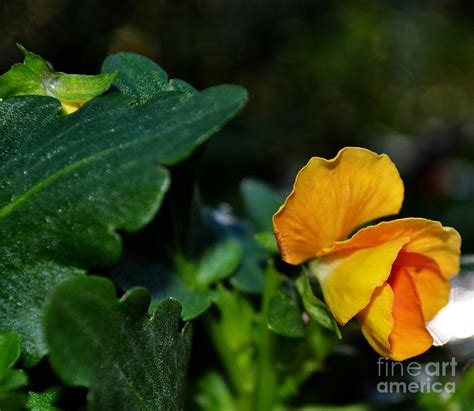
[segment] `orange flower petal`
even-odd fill
[[[443,227],[439,222],[420,218],[405,218],[386,222],[382,222],[376,225],[363,228],[356,233],[351,239],[343,241],[337,242],[332,246],[320,251],[319,255],[324,255],[346,249],[373,247],[378,244],[393,240],[397,238],[410,237],[410,242],[404,246],[404,251],[423,255],[431,259],[436,263],[444,277],[448,278],[458,273],[460,266],[460,254],[461,238],[459,234],[455,229],[448,227]]]
[[[427,321],[432,319],[448,302],[450,289],[451,285],[449,281],[440,274],[437,264],[430,259],[419,254],[401,252],[398,257],[395,264],[401,266],[410,273],[412,279],[419,297],[424,318]]]
[[[383,357],[390,358],[392,354],[389,339],[394,327],[395,321],[391,313],[394,301],[394,294],[389,284],[386,283],[376,289],[372,296],[370,303],[358,314],[357,318],[363,334],[373,349]]]
[[[392,288],[395,297],[392,312],[395,322],[394,328],[389,338],[392,353],[390,358],[399,361],[418,355],[426,351],[431,347],[433,340],[425,325],[425,320],[414,284],[408,271],[402,268],[395,267],[389,279],[389,283]]]
[[[357,318],[365,337],[374,350],[384,357],[399,361],[421,354],[431,347],[433,340],[426,328],[424,319],[416,290],[409,273],[403,269],[396,269],[392,272],[389,282],[376,289],[368,306],[358,314]]]
[[[379,155],[366,149],[349,147],[340,151],[335,158],[330,160],[314,157],[301,169],[296,178],[293,190],[273,218],[274,229],[283,259],[287,262],[296,265],[316,256],[321,249],[329,247],[336,241],[344,238],[359,225],[380,217],[398,213],[402,204],[404,190],[403,183],[395,166],[387,155]]]
[[[349,250],[343,251],[313,260],[310,264],[311,270],[320,281],[325,301],[337,322],[342,325],[346,323],[368,305],[375,289],[383,284],[388,279],[395,261],[400,250],[409,240],[408,238],[401,238],[369,248],[360,249],[355,251]]]

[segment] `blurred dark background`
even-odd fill
[[[463,235],[463,253],[474,253],[474,1],[368,1],[352,2],[297,0],[195,0],[191,1],[149,0],[98,1],[94,0],[0,0],[0,72],[22,59],[15,45],[16,41],[49,60],[57,70],[72,73],[97,73],[104,58],[109,54],[123,50],[135,51],[156,60],[172,77],[185,79],[199,89],[220,83],[238,83],[249,89],[250,100],[244,112],[220,133],[204,150],[199,176],[204,201],[212,206],[226,201],[238,208],[238,186],[243,177],[252,176],[265,180],[283,193],[287,192],[297,171],[312,156],[332,157],[344,146],[361,146],[388,153],[396,163],[405,182],[406,194],[402,215],[432,218],[454,227]],[[343,389],[357,391],[359,397],[347,394],[354,401],[364,399],[368,379],[357,379],[359,375],[374,371],[376,357],[371,353],[358,358],[360,364],[345,364],[334,369],[345,370]],[[472,362],[473,339],[449,346],[443,351],[431,351],[431,358],[449,358],[453,353]],[[472,321],[470,313],[465,312],[462,327]]]
[[[192,1],[152,0],[97,1],[93,0],[1,0],[0,5],[0,70],[5,71],[22,57],[14,46],[16,41],[48,59],[61,72],[97,73],[106,55],[122,50],[136,51],[154,59],[173,77],[185,79],[200,89],[222,82],[242,84],[250,91],[250,101],[245,111],[206,148],[199,177],[205,200],[212,204],[222,201],[234,202],[238,183],[242,177],[251,175],[264,179],[283,191],[287,190],[297,170],[313,155],[331,157],[345,145],[361,146],[389,153],[400,169],[407,189],[402,215],[432,217],[457,228],[463,236],[464,253],[474,251],[474,149],[474,3],[470,1],[370,1],[354,2],[290,0],[196,0]]]

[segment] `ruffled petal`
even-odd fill
[[[366,149],[349,147],[341,150],[335,158],[330,160],[316,157],[311,158],[307,165],[301,169],[296,178],[293,190],[273,218],[274,230],[284,261],[296,265],[316,256],[321,249],[329,247],[336,241],[343,239],[358,226],[380,217],[398,213],[402,205],[404,189],[403,183],[395,166],[386,154],[379,155]]]
[[[451,286],[450,281],[442,276],[436,263],[430,259],[419,254],[401,252],[396,260],[395,264],[404,268],[410,275],[414,283],[421,305],[423,316],[426,321],[430,320],[448,303],[450,290]]]
[[[392,241],[368,248],[356,250],[346,250],[314,260],[310,263],[310,269],[320,281],[325,301],[338,323],[344,325],[370,303],[374,290],[388,280],[394,263],[400,250],[410,240],[407,238],[399,238]]]
[[[432,346],[433,340],[425,325],[425,319],[422,312],[421,307],[414,283],[409,272],[402,267],[395,267],[389,279],[389,283],[392,288],[394,295],[394,302],[392,312],[395,322],[393,330],[389,338],[391,349],[390,359],[399,361],[407,359],[423,353]]]
[[[458,273],[460,266],[460,256],[461,238],[459,234],[455,229],[448,227],[443,227],[439,222],[420,218],[405,218],[386,222],[382,222],[376,225],[366,227],[358,231],[353,237],[348,240],[337,242],[332,246],[320,251],[319,255],[323,255],[332,253],[347,249],[362,248],[372,247],[379,244],[399,238],[409,237],[411,241],[403,247],[405,252],[424,255],[436,263],[441,273],[446,279]]]

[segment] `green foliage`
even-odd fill
[[[246,211],[256,230],[259,231],[273,231],[272,218],[273,214],[277,211],[284,200],[264,183],[258,180],[252,179],[245,179],[241,184],[241,191]]]
[[[306,406],[299,408],[294,409],[293,411],[369,411],[372,409],[368,405],[360,404],[353,404],[355,405],[337,406],[332,406],[318,405]]]
[[[6,374],[15,363],[18,359],[20,355],[20,339],[13,333],[10,332],[0,335],[0,381],[4,378]]]
[[[127,289],[138,285],[143,286],[150,290],[152,303],[156,304],[166,299],[171,298],[177,299],[182,305],[182,317],[185,321],[190,320],[200,315],[209,308],[214,298],[214,294],[211,287],[216,283],[228,277],[236,270],[241,258],[241,248],[238,242],[231,237],[210,246],[205,250],[197,261],[190,261],[179,253],[175,261],[175,270],[173,271],[158,263],[134,264],[127,264],[119,269],[116,273],[115,278],[120,285]]]
[[[193,277],[195,283],[199,288],[208,286],[227,277],[235,271],[240,261],[242,252],[239,243],[233,239],[227,239],[207,249],[200,260],[196,271]]]
[[[232,393],[225,380],[222,375],[212,372],[203,377],[200,381],[198,389],[199,390],[195,397],[195,400],[200,409],[204,411],[220,411],[224,410],[229,411],[239,411],[236,407]]]
[[[169,184],[169,173],[163,166],[173,165],[186,157],[240,110],[246,99],[245,90],[236,86],[216,86],[201,92],[189,93],[189,88],[177,87],[157,65],[141,57],[128,53],[110,57],[105,61],[103,71],[118,70],[127,81],[117,80],[116,86],[120,92],[110,92],[89,102],[76,113],[63,117],[57,116],[58,104],[52,97],[28,96],[6,99],[0,103],[0,137],[3,141],[0,156],[0,266],[0,326],[3,331],[14,330],[21,338],[25,357],[30,364],[39,360],[46,352],[41,326],[41,310],[44,298],[57,284],[82,274],[91,267],[109,265],[117,261],[122,250],[118,230],[136,231],[150,221],[158,209]],[[144,82],[142,73],[154,73],[151,81]]]
[[[240,239],[243,257],[240,266],[231,278],[230,282],[234,287],[242,292],[256,294],[261,293],[263,289],[263,270],[267,258],[267,254],[261,244],[252,237],[252,232],[246,229]]]
[[[32,411],[56,411],[61,410],[53,405],[60,397],[61,389],[59,388],[52,388],[48,390],[43,392],[29,392],[27,401],[26,406],[27,410]]]
[[[221,361],[224,366],[233,390],[246,401],[247,396],[251,394],[255,381],[255,370],[253,366],[255,351],[254,341],[256,324],[258,320],[258,315],[249,301],[240,293],[220,285],[217,289],[215,301],[219,315],[217,317],[207,316],[207,327],[209,334]]]
[[[210,307],[213,297],[213,293],[208,290],[196,290],[189,287],[173,272],[158,263],[151,263],[149,264],[128,264],[121,268],[114,278],[118,284],[127,289],[137,286],[141,286],[145,287],[150,291],[151,297],[151,306],[154,306],[164,300],[171,298],[178,300],[182,306],[182,310],[181,315],[183,320],[187,321],[195,318],[203,313]]]
[[[302,298],[303,306],[310,317],[319,324],[327,329],[333,331],[341,339],[341,334],[338,326],[334,318],[325,304],[318,298],[314,294],[311,288],[311,285],[305,272],[297,279],[296,284],[297,288]]]
[[[269,186],[259,180],[251,179],[246,179],[241,182],[240,191],[246,214],[250,221],[250,224],[240,222],[240,235],[239,239],[243,252],[242,261],[238,270],[233,276],[231,280],[232,285],[239,290],[248,293],[261,293],[263,289],[263,273],[268,255],[267,252],[274,253],[278,252],[276,241],[273,234],[272,220],[272,216],[278,208],[282,200],[279,195],[272,190]]]
[[[182,409],[185,379],[191,340],[190,328],[186,325],[183,331],[178,330],[180,305],[174,300],[167,300],[157,305],[150,319],[146,313],[151,299],[144,288],[130,289],[119,301],[116,297],[114,286],[108,279],[93,276],[75,279],[56,287],[48,301],[45,310],[45,325],[51,364],[65,382],[70,385],[90,387],[89,408],[99,410],[117,410],[148,409],[169,411]]]
[[[267,323],[269,328],[274,332],[283,336],[290,337],[304,337],[304,326],[302,318],[302,312],[294,295],[281,289],[277,294],[271,297],[268,308],[267,317]]]
[[[275,236],[273,232],[260,232],[255,234],[255,239],[264,247],[266,251],[272,254],[276,254],[279,253],[279,249],[276,240]]]
[[[440,411],[448,409],[467,411],[474,409],[474,368],[471,364],[462,377],[462,378],[455,381],[455,392],[448,396],[434,392],[427,392],[418,394],[417,399],[418,404],[423,410],[430,411]]]
[[[341,355],[333,349],[341,333],[327,306],[316,296],[307,273],[280,261],[271,218],[284,200],[261,180],[245,179],[239,188],[245,216],[239,219],[227,206],[208,210],[189,195],[194,191],[194,159],[175,168],[242,108],[247,93],[238,86],[216,86],[200,92],[181,80],[169,79],[164,70],[146,58],[127,52],[106,58],[99,76],[56,74],[42,58],[21,48],[26,60],[0,77],[0,248],[0,331],[12,331],[0,335],[0,409],[52,411],[70,407],[71,397],[90,410],[163,410],[200,409],[204,411],[236,410],[366,411],[366,405],[301,405],[325,403],[324,396],[301,397],[303,384],[319,384],[327,376],[328,355]],[[434,394],[419,396],[418,406],[428,409],[472,407],[473,373],[469,370],[450,399]],[[198,318],[197,353],[189,391],[185,390],[191,343],[191,324],[180,323]],[[58,103],[85,103],[75,114],[60,116]],[[212,346],[220,365],[199,356],[202,346]],[[25,372],[13,368],[22,354],[25,366],[35,366]],[[473,261],[464,258],[463,267],[470,270]],[[123,246],[133,245],[121,259]],[[187,219],[190,209],[199,217]],[[171,180],[175,183],[165,199]],[[96,270],[102,277],[87,275]],[[162,203],[166,205],[155,220]],[[150,244],[139,243],[144,237]]]
[[[28,379],[24,372],[13,368],[20,356],[20,339],[14,334],[9,332],[0,335],[0,409],[7,409],[12,410],[21,409],[25,399],[23,394],[15,391],[27,384]]]
[[[25,57],[24,62],[13,65],[11,69],[0,77],[0,98],[28,95],[51,96],[65,103],[84,103],[102,94],[109,89],[118,73],[113,72],[96,75],[75,75],[53,72],[43,58],[35,54],[28,51],[20,45],[17,45]]]

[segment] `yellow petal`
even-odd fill
[[[375,289],[383,284],[388,279],[395,261],[400,250],[409,240],[408,238],[399,238],[392,241],[368,248],[356,250],[346,250],[314,260],[310,264],[311,271],[319,278],[325,301],[337,322],[342,325],[346,323],[368,305]]]
[[[448,227],[443,227],[439,222],[420,218],[405,218],[381,223],[361,229],[349,240],[337,242],[331,247],[321,250],[320,255],[331,253],[350,248],[362,248],[371,247],[397,238],[410,237],[409,243],[404,246],[404,251],[423,255],[434,261],[437,265],[442,275],[447,278],[451,277],[459,272],[460,264],[460,254],[461,238],[459,234],[455,229]]]
[[[392,354],[389,339],[391,333],[394,327],[395,322],[391,313],[394,300],[394,294],[389,284],[386,283],[376,289],[372,296],[370,303],[358,314],[357,318],[363,334],[373,349],[383,357],[390,358]]]
[[[392,288],[395,297],[392,312],[395,322],[393,330],[389,338],[392,353],[390,358],[399,361],[418,355],[428,350],[431,346],[433,342],[431,335],[426,328],[424,319],[415,286],[408,271],[402,268],[394,268],[389,280],[389,283]]]
[[[420,300],[423,316],[426,321],[430,320],[448,303],[450,288],[450,281],[445,278],[441,275],[437,266],[432,260],[419,254],[401,252],[398,257],[395,264],[400,266],[410,273]]]
[[[315,256],[321,249],[331,246],[335,241],[343,239],[359,225],[380,217],[398,213],[402,204],[404,188],[396,167],[386,155],[379,155],[366,149],[349,147],[340,151],[334,159],[328,160],[316,157],[311,158],[307,165],[301,169],[296,178],[293,189],[283,205],[273,217],[274,230],[284,261],[293,264],[299,264]]]

